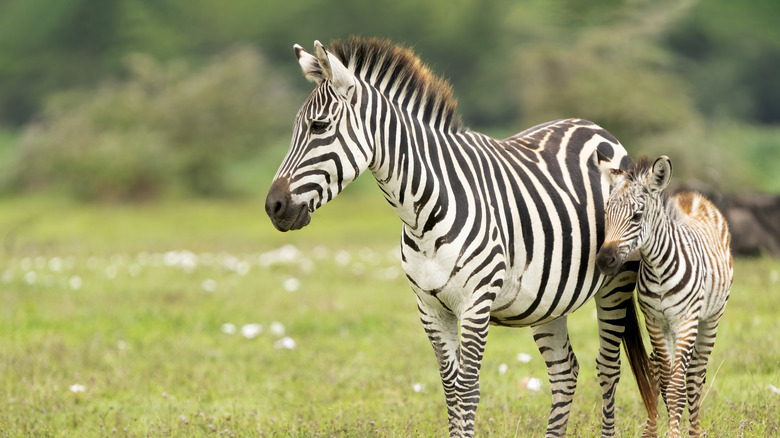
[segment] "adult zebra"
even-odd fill
[[[437,358],[445,395],[451,436],[472,436],[479,395],[478,379],[489,325],[532,326],[533,337],[547,365],[552,394],[547,436],[564,436],[579,367],[569,342],[566,316],[596,296],[600,342],[597,367],[603,395],[602,436],[614,436],[614,394],[620,371],[620,342],[624,338],[630,361],[645,401],[651,398],[648,357],[642,345],[632,294],[636,276],[637,263],[626,263],[623,272],[607,278],[595,268],[595,256],[604,236],[603,209],[609,186],[599,170],[599,164],[625,168],[630,160],[624,148],[606,131],[588,121],[571,119],[545,123],[501,141],[464,128],[456,112],[449,84],[433,75],[409,50],[383,40],[354,38],[333,43],[331,54],[316,40],[314,56],[295,45],[295,53],[305,76],[317,85],[296,116],[291,147],[278,171],[264,205],[275,227],[284,232],[308,225],[311,213],[334,197],[363,171],[369,169],[402,222],[402,264],[417,299],[419,314]]]

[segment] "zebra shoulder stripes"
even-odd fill
[[[543,124],[501,141],[465,128],[456,112],[450,86],[430,72],[411,51],[382,40],[354,38],[335,42],[330,53],[317,41],[312,55],[295,45],[295,52],[305,77],[315,83],[315,88],[296,116],[290,150],[280,166],[266,200],[266,210],[274,225],[283,232],[308,225],[311,213],[332,199],[363,171],[370,170],[383,193],[403,223],[401,246],[403,268],[416,295],[419,314],[436,356],[444,390],[450,436],[472,436],[479,397],[479,374],[490,325],[531,326],[537,345],[547,365],[553,400],[546,435],[565,436],[579,367],[569,341],[566,316],[595,296],[600,340],[597,369],[602,391],[602,435],[614,435],[614,395],[620,372],[620,345],[622,340],[648,407],[652,392],[649,381],[649,361],[642,344],[632,298],[638,264],[629,264],[615,276],[604,276],[595,266],[595,257],[604,235],[603,207],[610,187],[599,171],[599,161],[618,168],[630,161],[624,148],[607,131],[585,120],[562,120]]]
[[[690,437],[700,437],[700,415],[701,391],[705,378],[707,362],[714,345],[718,323],[724,311],[733,279],[733,264],[730,249],[730,236],[725,219],[713,204],[697,193],[681,193],[669,198],[664,191],[671,177],[671,163],[668,157],[662,155],[651,166],[646,158],[635,161],[627,171],[607,170],[614,186],[606,207],[607,236],[597,258],[598,267],[607,274],[619,267],[624,257],[636,249],[642,254],[638,280],[639,305],[645,315],[653,347],[651,358],[656,388],[660,390],[669,413],[670,437],[680,437],[679,425],[687,394],[690,417]],[[648,419],[643,436],[657,436],[656,418],[652,416]]]

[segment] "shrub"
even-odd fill
[[[147,55],[133,55],[127,61],[126,79],[104,84],[92,92],[71,92],[58,95],[49,100],[40,120],[29,127],[21,139],[11,180],[12,187],[23,191],[56,189],[82,200],[115,201],[147,199],[172,194],[203,196],[223,195],[230,192],[225,175],[228,163],[260,152],[269,142],[287,134],[287,120],[294,111],[290,105],[297,103],[285,81],[253,50],[241,48],[217,57],[198,71],[180,62],[159,63]]]

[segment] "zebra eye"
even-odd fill
[[[640,221],[642,217],[642,212],[637,212],[631,217],[631,221],[636,222]]]
[[[319,120],[312,120],[310,123],[310,131],[316,134],[320,134],[325,132],[329,125],[329,121]]]

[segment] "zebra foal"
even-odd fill
[[[645,157],[631,164],[628,170],[605,169],[613,187],[606,206],[606,239],[597,256],[597,265],[606,275],[618,269],[627,255],[638,249],[641,255],[637,284],[639,306],[644,313],[653,348],[651,359],[656,394],[660,390],[669,414],[670,437],[680,437],[680,418],[686,405],[686,393],[690,416],[690,437],[699,437],[701,393],[709,357],[714,345],[718,323],[724,311],[733,280],[733,262],[730,250],[730,236],[725,218],[712,203],[699,194],[688,192],[669,197],[664,191],[670,181],[672,168],[668,157],[662,156],[651,165]],[[656,417],[650,415],[642,437],[657,437]]]

